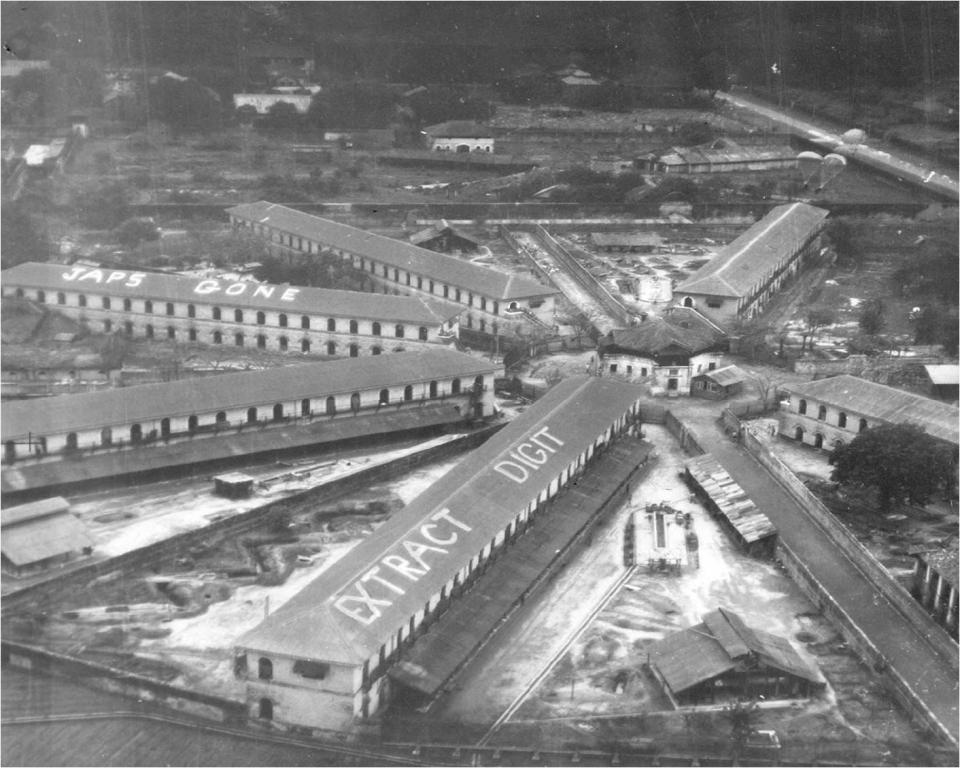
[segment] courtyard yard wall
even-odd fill
[[[897,671],[888,665],[882,655],[854,621],[812,574],[806,566],[778,536],[776,551],[776,557],[791,578],[818,608],[821,614],[839,629],[843,638],[860,659],[877,673],[883,685],[906,711],[913,721],[921,724],[935,734],[938,740],[943,739],[952,744],[953,737],[947,724],[941,722]]]
[[[892,604],[915,626],[923,630],[929,641],[951,666],[954,673],[959,670],[957,646],[947,634],[909,593],[903,586],[898,583],[882,565],[799,479],[796,475],[755,436],[747,430],[742,430],[742,441],[748,452],[757,459],[796,500],[813,520],[822,528],[845,556],[850,559],[888,601]]]

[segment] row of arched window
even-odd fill
[[[475,298],[472,292],[466,292],[459,288],[442,284],[442,298],[465,304],[469,307],[473,307]],[[434,296],[441,295],[436,293],[437,282],[432,279],[425,279],[419,276],[414,277],[411,273],[405,272],[405,285],[420,291],[425,291]],[[376,261],[360,258],[360,269],[376,275]],[[479,296],[479,307],[481,311],[488,311],[488,299],[484,296]],[[381,265],[381,276],[389,281],[391,269],[386,265]],[[393,267],[392,272],[393,283],[401,283],[399,269]],[[500,306],[498,300],[492,300],[492,314],[499,314]]]
[[[846,413],[841,411],[838,415],[837,426],[841,428],[847,428],[848,417]],[[818,408],[817,420],[826,421],[827,417],[827,407],[821,404]],[[804,399],[799,400],[798,413],[806,416],[808,408],[808,402]],[[868,428],[868,423],[866,419],[862,418],[859,420],[858,431],[862,432]]]
[[[395,338],[406,338],[406,327],[400,323],[393,325],[393,334]],[[313,327],[311,317],[303,314],[300,318],[300,329],[309,330]],[[329,317],[326,321],[326,331],[331,332],[338,332],[338,324],[336,319]],[[221,307],[214,306],[211,311],[213,321],[223,321],[223,312]],[[348,334],[359,334],[359,324],[357,320],[348,320]],[[278,327],[285,328],[290,326],[288,314],[280,313],[278,317]],[[417,330],[418,340],[427,341],[429,333],[427,326],[420,326]],[[244,310],[238,308],[233,310],[234,322],[244,323]],[[144,314],[154,314],[154,301],[144,300]],[[383,335],[382,325],[378,322],[372,322],[372,335],[378,336]],[[101,309],[112,310],[112,301],[110,297],[101,297]],[[266,325],[266,313],[259,310],[256,314],[256,325]],[[165,312],[166,316],[175,316],[175,303],[165,302]],[[67,295],[63,292],[57,292],[57,305],[67,305]],[[86,294],[78,294],[78,307],[88,307],[88,300]],[[187,317],[196,318],[196,304],[187,304]],[[132,299],[126,298],[122,300],[123,311],[132,311]],[[46,294],[42,290],[37,292],[37,302],[46,303]],[[16,298],[24,298],[24,292],[21,287],[15,291]]]
[[[136,423],[129,427],[129,442],[135,445],[142,443],[145,437],[142,424]],[[269,413],[269,420],[279,422],[293,415],[286,412],[282,403],[275,403]],[[106,447],[114,445],[114,430],[110,427],[104,427],[100,433],[101,446]],[[259,423],[262,411],[255,405],[247,409],[244,423],[251,424]],[[324,402],[324,414],[333,416],[339,413],[335,396],[328,396]],[[311,398],[303,398],[299,404],[299,416],[306,417],[313,415]],[[427,398],[434,399],[447,394],[440,392],[439,383],[434,380],[427,384]],[[165,439],[171,436],[171,419],[166,417],[160,420],[159,437]],[[226,410],[215,413],[213,426],[217,428],[229,427]],[[356,414],[361,408],[361,392],[353,392],[350,397],[350,410]],[[193,433],[201,429],[199,417],[192,413],[187,420],[187,431]],[[378,392],[378,406],[390,404],[391,400],[390,389],[384,388]],[[66,435],[66,446],[68,450],[76,450],[78,446],[78,433],[72,432]],[[415,396],[413,385],[405,385],[401,402],[412,402]],[[450,384],[450,395],[459,395],[462,391],[462,381],[455,377]],[[474,385],[482,387],[484,378],[480,375],[475,378]]]

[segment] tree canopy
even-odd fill
[[[927,434],[919,426],[908,424],[874,426],[861,433],[847,445],[840,445],[832,451],[828,462],[834,467],[830,479],[843,485],[877,490],[881,512],[889,511],[893,505],[908,501],[920,505],[927,503],[935,492],[954,480],[954,464],[950,449]]]

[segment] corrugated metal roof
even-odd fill
[[[702,623],[671,635],[651,645],[648,651],[651,663],[655,665],[674,693],[679,693],[733,669],[741,658],[752,652],[767,665],[818,684],[823,683],[822,676],[802,659],[787,639],[748,627],[738,615],[728,610],[720,608],[704,616]]]
[[[687,459],[686,466],[691,476],[717,506],[721,512],[747,544],[775,535],[776,529],[766,515],[759,510],[754,503],[711,454],[705,454]]]
[[[347,664],[359,664],[374,654],[394,634],[474,556],[512,521],[562,469],[570,463],[607,427],[640,399],[640,389],[615,380],[581,376],[564,380],[404,508],[258,626],[236,641],[239,648]],[[543,471],[530,469],[528,478],[519,483],[494,468],[504,461],[516,461],[509,454],[536,434],[555,454],[536,448],[536,458],[543,461]],[[407,560],[416,570],[407,578],[388,565]],[[364,592],[378,600],[373,609],[362,600]],[[373,576],[389,579],[392,589],[374,581]],[[458,526],[439,516],[444,513],[459,522]],[[362,618],[353,618],[344,610],[355,610]]]
[[[776,207],[713,257],[710,261],[677,286],[673,292],[735,297],[745,296],[779,261],[785,252],[794,250],[821,228],[829,212],[805,203],[794,203]]]
[[[94,544],[94,540],[89,536],[86,528],[81,521],[69,514],[61,514],[31,521],[4,530],[0,545],[4,556],[17,566],[22,566],[40,562],[49,558],[75,551]]]
[[[70,506],[67,500],[59,496],[49,498],[34,502],[0,510],[0,527],[4,528],[22,523],[29,520],[63,513],[69,511]]]
[[[935,385],[955,385],[960,384],[960,366],[956,365],[925,365],[924,367],[931,382]]]
[[[304,213],[285,206],[261,201],[229,208],[226,213],[257,223],[267,224],[299,237],[305,237],[332,247],[350,252],[479,294],[498,299],[511,299],[556,294],[555,290],[527,278],[498,271],[388,237],[372,233],[344,224]]]
[[[438,349],[419,352],[407,352],[278,367],[260,371],[221,374],[190,379],[24,401],[5,401],[2,405],[2,440],[18,439],[32,432],[34,436],[64,433],[120,424],[155,421],[165,417],[174,417],[272,402],[292,402],[308,397],[326,396],[458,376],[490,375],[501,369],[486,360],[451,350]]]
[[[78,280],[65,280],[62,275],[72,273],[76,267],[45,263],[27,262],[3,271],[0,278],[7,286],[42,289],[49,291],[78,291],[92,295],[149,299],[159,302],[174,301],[286,312],[321,314],[332,317],[371,319],[391,322],[441,323],[463,311],[424,297],[399,296],[298,286],[266,284],[251,281],[239,283],[230,280],[189,277],[159,273],[88,268]],[[128,278],[105,283],[112,273],[144,275],[139,285],[130,288]],[[234,284],[247,285],[242,294],[231,296],[223,294],[226,288]],[[210,288],[215,281],[220,290],[199,293],[195,290],[202,284]],[[156,307],[158,323],[163,321],[160,307]],[[284,295],[290,296],[289,300],[279,299]],[[94,279],[99,272],[100,280]]]
[[[735,365],[730,365],[710,371],[707,371],[700,375],[718,385],[724,387],[745,381],[746,374]]]
[[[958,421],[958,408],[952,405],[846,374],[806,383],[783,386],[789,393],[794,394],[889,423],[909,423],[921,426],[929,435],[954,444],[960,443],[960,425]]]
[[[667,165],[680,165],[684,164],[697,165],[707,164],[716,165],[735,163],[748,164],[754,162],[785,161],[793,161],[796,157],[796,151],[789,148],[770,149],[743,147],[732,149],[682,148],[674,147],[670,153],[661,157],[660,161]]]

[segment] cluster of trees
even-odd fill
[[[888,512],[894,506],[908,501],[917,505],[926,505],[938,491],[950,492],[954,484],[956,475],[954,451],[925,433],[922,428],[911,424],[896,424],[873,427],[861,433],[847,445],[840,445],[831,452],[828,462],[834,467],[830,479],[842,485],[876,492],[881,512]]]
[[[166,125],[175,136],[187,133],[211,133],[220,129],[223,123],[223,109],[219,95],[195,79],[163,76],[149,86],[149,101],[151,114]]]
[[[52,58],[49,69],[27,69],[4,86],[2,101],[5,122],[12,125],[30,124],[63,119],[70,110],[100,106],[102,97],[102,78],[97,68],[88,61],[68,61],[62,56]]]
[[[6,269],[27,261],[45,261],[51,251],[51,244],[45,223],[45,219],[26,201],[22,199],[17,201],[3,201],[3,213],[0,217],[0,241],[3,245],[0,255],[0,264]]]

